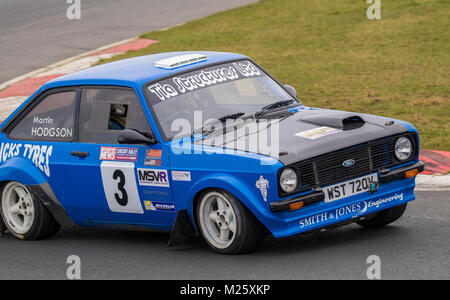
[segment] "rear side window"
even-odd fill
[[[117,144],[120,132],[125,129],[134,129],[144,133],[151,133],[150,126],[140,103],[139,99],[134,90],[118,88],[83,88],[80,106],[79,125],[79,142],[84,143]]]
[[[74,132],[75,124],[76,106],[77,104],[75,91],[68,91],[66,92],[59,92],[48,95],[29,111],[9,133],[9,137],[16,140],[56,141],[63,142],[73,142],[75,134]]]

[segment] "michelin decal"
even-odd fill
[[[299,225],[302,229],[310,227],[319,227],[321,226],[316,226],[331,220],[337,221],[354,218],[361,216],[371,210],[375,210],[382,206],[383,206],[395,201],[402,202],[404,198],[403,192],[400,194],[396,194],[389,197],[379,199],[374,201],[373,200],[367,201],[362,201],[341,207],[337,208],[333,210],[314,215],[306,218],[302,218],[299,222]]]
[[[12,158],[17,157],[22,157],[30,161],[38,168],[48,177],[50,177],[50,168],[49,164],[53,151],[53,146],[41,145],[26,144],[18,143],[0,143],[0,164]]]
[[[174,212],[175,210],[175,204],[171,202],[169,203],[162,202],[148,201],[144,201],[145,207],[147,211],[167,211]]]

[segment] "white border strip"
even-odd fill
[[[420,174],[416,176],[416,190],[419,191],[432,191],[430,190],[439,191],[450,191],[450,175],[422,175]]]

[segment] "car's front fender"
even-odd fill
[[[232,194],[237,198],[265,225],[263,221],[268,218],[270,213],[267,209],[265,204],[262,199],[260,194],[255,193],[260,191],[255,188],[252,188],[247,184],[238,178],[230,174],[222,173],[211,173],[196,181],[191,187],[188,194],[186,205],[192,223],[195,225],[195,221],[194,217],[195,213],[196,197],[203,191],[209,189],[222,189]]]

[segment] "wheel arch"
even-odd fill
[[[189,193],[188,202],[186,208],[188,210],[191,222],[198,232],[198,227],[196,215],[197,204],[203,194],[208,191],[213,190],[221,190],[231,194],[246,207],[268,231],[268,226],[262,221],[267,217],[264,211],[263,205],[257,201],[254,191],[250,190],[249,187],[244,184],[236,178],[227,174],[212,174],[212,175],[204,178],[196,182],[192,187]]]
[[[18,182],[28,187],[36,198],[49,210],[51,215],[55,218],[60,225],[68,228],[74,224],[57,198],[47,180],[41,171],[33,164],[28,160],[18,157],[10,159],[3,163],[0,169],[0,201],[1,199],[4,185],[9,182]]]
[[[47,181],[41,171],[37,168],[29,161],[23,158],[15,157],[10,159],[3,163],[0,169],[0,183],[4,182],[15,181],[19,182],[25,185],[39,185]]]

